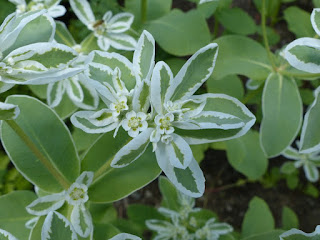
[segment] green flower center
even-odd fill
[[[84,189],[75,187],[71,192],[70,194],[70,198],[75,201],[82,199],[84,199],[86,196],[86,191]]]
[[[128,126],[134,130],[135,130],[140,127],[142,127],[141,118],[139,117],[131,117],[128,122]]]
[[[171,122],[169,117],[166,117],[162,118],[159,120],[160,124],[160,129],[164,129],[168,130],[171,126]]]

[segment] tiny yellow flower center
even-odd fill
[[[140,127],[142,127],[141,118],[139,117],[131,117],[128,122],[128,126],[134,130],[135,130]]]
[[[159,120],[160,124],[160,129],[164,129],[168,130],[171,126],[171,122],[169,117],[166,117],[162,118]]]
[[[82,199],[84,199],[86,196],[86,191],[84,189],[75,187],[71,192],[70,194],[70,198],[75,201]]]
[[[125,101],[121,101],[119,102],[115,105],[116,112],[117,111],[118,113],[122,112],[120,111],[126,109],[127,106]]]

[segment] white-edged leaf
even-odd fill
[[[76,180],[77,183],[87,185],[85,186],[89,187],[93,180],[94,175],[93,172],[87,171],[82,172],[81,174]]]
[[[292,147],[290,146],[288,146],[282,153],[282,155],[289,159],[296,160],[300,160],[301,158],[301,157],[298,151]]]
[[[155,63],[155,41],[153,37],[148,31],[144,30],[140,37],[138,41],[136,50],[134,51],[133,62],[133,66],[135,70],[142,80],[146,79],[150,81],[151,76]]]
[[[218,54],[218,45],[215,43],[211,43],[197,51],[184,65],[178,73],[174,79],[173,84],[169,86],[165,98],[166,102],[170,100],[172,101],[181,100],[186,100],[196,92],[200,87],[211,75],[215,66],[216,59]]]
[[[303,168],[307,179],[311,182],[317,182],[319,179],[319,172],[316,166],[310,161],[309,161],[307,162],[303,165]]]
[[[91,216],[89,212],[84,205],[85,204],[78,204],[80,205],[75,205],[71,213],[71,215],[70,219],[71,223],[74,228],[75,232],[79,235],[84,238],[88,237],[93,230],[93,225]]]
[[[131,234],[125,233],[121,233],[119,234],[118,234],[110,239],[108,240],[141,240],[141,238],[133,235]]]
[[[297,239],[306,240],[310,240],[314,239],[315,240],[320,237],[320,226],[317,226],[314,232],[312,233],[304,233],[303,231],[296,229],[292,229],[286,232],[285,232],[279,236],[280,238],[280,240],[293,240]]]
[[[64,192],[49,195],[42,197],[39,198],[34,201],[26,207],[26,210],[31,214],[39,216],[46,215],[51,211],[54,211],[60,208],[64,204],[65,200],[64,195],[65,197],[65,192],[63,191]]]
[[[134,15],[130,13],[124,12],[114,15],[109,21],[106,22],[108,32],[113,33],[122,33],[130,29],[131,25],[132,24],[134,19]],[[105,13],[108,14],[108,13],[109,12]]]
[[[309,153],[320,150],[320,96],[320,87],[318,87],[314,92],[315,99],[314,101],[309,108],[305,115],[303,124],[302,128],[300,146],[300,152],[303,153]]]
[[[18,106],[16,105],[5,103],[0,102],[0,120],[8,120],[17,118],[20,112],[20,110]]]
[[[138,84],[135,90],[135,92],[133,96],[132,104],[133,106],[133,110],[136,112],[147,112],[150,106],[150,85],[147,80],[143,80],[142,82]]]
[[[48,9],[48,13],[51,17],[55,18],[63,16],[66,12],[67,11],[65,7],[62,5],[56,5],[58,6],[53,6]]]
[[[137,159],[143,154],[147,147],[150,141],[150,137],[151,133],[153,130],[152,128],[148,128],[142,132],[137,136],[131,140],[131,141],[118,151],[118,152],[114,157],[111,163],[111,166],[115,168],[121,168],[126,166],[133,162]]]
[[[169,66],[164,62],[160,61],[155,66],[152,75],[150,90],[151,92],[151,101],[153,106],[157,113],[163,114],[163,106],[166,101],[165,98],[167,91],[169,87],[173,82],[173,74]]]
[[[19,240],[16,238],[10,233],[2,229],[0,229],[0,239],[7,240]]]
[[[56,25],[55,40],[59,43],[65,44],[66,45],[70,47],[72,47],[76,45],[77,44],[73,37],[69,31],[67,27],[64,23],[60,21],[56,21]]]
[[[68,240],[78,240],[78,239],[77,235],[69,221],[61,214],[57,212],[50,212],[47,216],[44,222],[41,233],[41,240],[63,240],[61,239]]]
[[[111,46],[116,49],[120,50],[133,51],[135,50],[137,45],[137,41],[132,37],[129,35],[123,33],[121,34],[108,34],[106,38],[109,40]]]
[[[65,89],[62,82],[60,81],[56,81],[58,82],[50,83],[48,84],[47,93],[47,99],[48,105],[52,108],[53,108],[59,105],[62,99],[62,97],[64,93]]]
[[[312,38],[310,38],[304,37],[306,38],[301,38],[297,39],[292,42],[285,48],[284,52],[284,56],[287,61],[294,67],[298,69],[306,72],[315,73],[320,73],[320,63],[319,59],[320,53],[320,40]]]
[[[320,8],[314,8],[311,15],[311,22],[314,30],[317,34],[318,35],[320,36]]]
[[[65,80],[66,82],[66,92],[71,100],[74,102],[82,102],[84,97],[84,94],[78,80],[79,80],[77,75],[73,77],[72,77],[67,80]]]
[[[196,198],[196,197],[200,197],[203,195],[205,187],[205,179],[201,169],[194,158],[186,169],[182,169],[173,167],[165,151],[164,143],[158,143],[158,146],[155,152],[156,153],[157,161],[159,165],[162,170],[166,175],[170,181],[174,184],[177,189],[186,195]]]
[[[70,4],[72,8],[72,9],[81,22],[86,25],[89,29],[93,29],[91,25],[95,22],[95,18],[90,5],[88,1],[86,0],[70,0]]]
[[[99,97],[98,93],[95,89],[93,85],[89,82],[87,78],[84,74],[80,73],[79,75],[78,73],[79,78],[79,82],[78,82],[80,85],[84,95],[83,101],[79,102],[76,102],[75,100],[74,104],[80,108],[88,110],[93,110],[97,108],[99,103]]]

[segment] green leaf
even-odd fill
[[[177,189],[175,187],[170,181],[168,178],[161,176],[159,178],[159,187],[163,200],[162,198],[162,203],[164,207],[177,211],[178,211],[180,207],[179,204]]]
[[[292,229],[280,235],[280,240],[319,240],[320,238],[320,228],[318,225],[313,233],[304,233],[303,231],[296,229]]]
[[[1,208],[0,215],[0,229],[2,229],[12,233],[16,237],[21,240],[26,240],[29,234],[30,230],[25,227],[25,223],[33,217],[34,217],[27,212],[25,208],[28,205],[37,198],[33,192],[29,191],[16,191],[0,197],[0,204]]]
[[[72,140],[71,135],[64,123],[58,117],[49,107],[38,100],[28,96],[14,95],[7,98],[7,102],[18,105],[21,111],[21,113],[15,121],[35,147],[46,159],[47,168],[35,154],[8,124],[7,122],[3,122],[1,126],[1,137],[5,149],[18,170],[30,181],[42,189],[49,192],[60,192],[64,190],[57,179],[71,183],[79,176],[79,161],[74,144]],[[56,173],[56,178],[51,174]]]
[[[173,0],[150,0],[152,1],[148,1],[146,17],[147,22],[150,21],[157,19],[169,13],[171,9],[172,1]],[[141,21],[141,0],[125,0],[125,11],[132,12],[135,16],[133,24],[134,29],[135,28],[141,28],[143,27],[143,23]]]
[[[183,56],[190,55],[194,53],[200,48],[204,46],[210,42],[210,32],[204,17],[203,18],[202,14],[195,10],[184,13],[180,10],[174,9],[168,14],[156,20],[151,21],[146,25],[146,29],[153,35],[156,41],[164,50],[173,55],[179,56]]]
[[[218,80],[228,75],[234,74],[238,74],[246,76],[254,80],[264,81],[272,69],[269,62],[265,48],[257,42],[249,38],[243,36],[229,35],[218,38],[215,42],[219,45],[219,53],[216,64],[215,69],[213,73],[213,77]]]
[[[284,10],[284,17],[288,25],[289,30],[293,33],[295,34],[296,38],[307,37],[314,37],[316,33],[315,32],[311,24],[310,17],[310,13],[295,6],[292,6]]]
[[[216,16],[218,20],[223,26],[226,30],[230,31],[230,32],[242,35],[247,35],[254,34],[256,31],[256,25],[254,20],[243,10],[239,8],[229,8],[219,11],[216,15]]]
[[[294,162],[290,161],[291,162],[286,162],[282,165],[280,170],[281,170],[282,173],[289,175],[297,171],[296,167],[294,166]]]
[[[12,104],[8,104],[0,102],[0,120],[7,120],[14,119],[19,115],[20,111],[18,106]]]
[[[68,29],[64,23],[59,21],[56,21],[56,28],[55,37],[54,37],[57,42],[60,43],[64,44],[70,47],[72,47],[76,45],[76,43]]]
[[[312,0],[314,7],[319,8],[320,6],[320,0]]]
[[[254,131],[249,131],[247,134],[239,138],[232,140],[226,142],[227,146],[227,154],[229,162],[236,170],[244,174],[250,179],[254,180],[258,179],[266,172],[268,164],[268,160],[265,155],[260,146],[259,141],[259,134]]]
[[[242,238],[241,240],[279,240],[279,236],[282,232],[283,234],[283,230],[275,230],[271,231],[261,234],[254,235],[249,237]]]
[[[279,155],[284,150],[292,143],[297,135],[301,125],[302,119],[302,103],[297,85],[293,79],[285,77],[279,74],[271,74],[268,78],[264,87],[262,99],[262,105],[263,117],[260,129],[260,142],[263,149],[267,156],[272,157]]]
[[[95,224],[94,231],[94,235],[95,239],[109,239],[116,235],[120,233],[120,232],[116,227],[111,224]]]
[[[117,152],[131,139],[124,130],[120,129],[116,138],[113,138],[113,133],[105,133],[93,144],[84,157],[82,161],[82,170],[95,172],[95,179],[89,189],[90,200],[94,202],[113,202],[123,198],[152,181],[159,175],[161,171],[155,159],[154,153],[152,153],[151,148],[147,148],[146,152],[137,160],[124,168],[111,168],[109,165]]]
[[[47,89],[48,85],[28,85],[29,89],[33,92],[32,93],[36,95],[36,97],[40,98],[41,99],[46,99],[47,97]]]
[[[139,204],[132,204],[127,207],[127,214],[129,219],[134,222],[140,225],[142,226],[140,227],[146,228],[145,221],[149,219],[156,219],[165,220],[163,216],[158,212],[156,208],[150,206]]]
[[[288,230],[292,228],[299,228],[299,220],[297,216],[293,210],[288,207],[285,206],[282,211],[282,229]]]
[[[203,159],[204,161],[205,156],[205,152],[209,149],[209,144],[200,144],[198,145],[192,145],[190,146],[193,153],[193,155],[197,162],[200,163]]]
[[[68,96],[67,94],[64,94],[61,101],[58,106],[54,107],[54,111],[58,114],[61,119],[65,119],[71,116],[78,108],[78,107],[74,105],[72,101]]]
[[[229,75],[221,79],[217,80],[211,77],[207,80],[206,84],[208,92],[213,93],[222,93],[236,98],[240,100],[243,98],[244,94],[244,88],[241,79],[236,75]]]
[[[263,199],[256,197],[254,197],[250,202],[249,204],[249,208],[245,214],[244,219],[242,225],[242,237],[246,239],[247,238],[251,236],[268,232],[274,230],[275,226],[275,224],[274,219],[270,210],[268,206]]]
[[[90,206],[89,209],[94,223],[97,224],[97,223],[102,224],[108,224],[116,220],[117,218],[117,211],[113,205],[111,204],[106,204],[96,203],[90,202]]]
[[[87,133],[82,130],[79,128],[74,128],[72,135],[74,141],[78,152],[82,152],[88,149],[96,140],[100,135],[101,134],[93,134]]]

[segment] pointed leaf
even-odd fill
[[[114,15],[108,22],[107,20],[108,27],[108,31],[111,33],[122,33],[130,29],[132,23],[134,19],[134,15],[130,13],[124,12]]]
[[[19,240],[16,238],[10,233],[4,230],[0,229],[0,236],[1,240]]]
[[[79,205],[75,205],[71,213],[71,223],[74,228],[75,232],[79,235],[84,238],[88,237],[93,230],[93,225],[91,217],[89,212],[84,205],[85,204],[81,204]]]
[[[134,111],[139,112],[147,112],[150,106],[150,85],[146,79],[139,84],[137,86],[135,90],[135,91],[132,102],[133,108]]]
[[[296,229],[292,229],[280,235],[280,240],[316,240],[320,238],[320,228],[318,225],[313,233],[304,233],[303,231]]]
[[[0,120],[5,120],[16,119],[18,116],[20,112],[20,110],[18,106],[11,104],[4,103],[0,102]]]
[[[107,37],[109,42],[111,46],[112,47],[116,49],[121,50],[133,51],[136,49],[137,43],[135,39],[129,35],[125,34],[121,33],[123,34],[109,34]]]
[[[311,162],[306,162],[303,166],[306,177],[310,182],[317,182],[319,178],[319,172],[316,166]]]
[[[75,77],[71,78],[68,79],[66,83],[66,91],[71,100],[75,102],[79,102],[83,101],[84,95],[81,87],[79,83],[78,78],[76,75]]]
[[[47,99],[48,105],[52,108],[53,108],[59,105],[62,99],[63,95],[65,91],[65,89],[63,85],[62,81],[57,81],[59,82],[56,82],[48,84],[47,93]]]
[[[39,216],[46,215],[51,211],[54,211],[60,208],[64,204],[65,200],[65,192],[60,192],[62,193],[53,194],[38,198],[26,207],[26,209],[30,214]]]
[[[67,27],[64,23],[60,21],[56,21],[56,30],[54,39],[59,43],[65,44],[66,45],[70,47],[74,47],[76,44],[76,43],[74,39],[69,31]]]
[[[95,18],[92,11],[91,7],[88,1],[86,0],[70,0],[70,4],[72,8],[72,9],[81,22],[87,26],[90,30],[92,28],[91,23],[92,25],[95,21]]]
[[[314,8],[311,15],[311,22],[314,30],[317,34],[318,35],[320,36],[320,9],[318,8]]]

